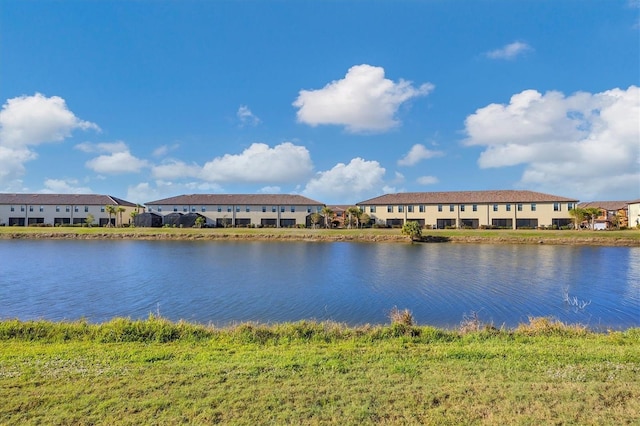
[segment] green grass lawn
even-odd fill
[[[640,416],[640,329],[598,334],[575,326],[568,326],[537,318],[515,330],[484,329],[468,333],[399,324],[351,328],[339,324],[306,322],[266,326],[246,324],[221,329],[151,318],[144,321],[117,319],[104,324],[1,321],[0,329],[0,424],[337,424],[341,425],[380,424],[531,424],[621,425],[637,423]]]

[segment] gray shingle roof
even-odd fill
[[[300,195],[278,194],[192,194],[188,195],[182,195],[154,201],[148,202],[145,205],[317,205],[322,206],[325,204]]]
[[[495,190],[493,191],[464,191],[442,192],[419,192],[387,194],[357,203],[359,205],[381,205],[410,204],[461,204],[466,203],[470,204],[475,203],[517,203],[540,202],[576,202],[579,200],[572,198],[568,198],[530,191],[508,190]]]
[[[102,205],[115,205],[120,206],[135,207],[136,204],[109,195],[91,194],[56,194],[0,193],[0,204],[7,205]]]

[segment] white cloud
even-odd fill
[[[272,148],[262,143],[254,143],[238,155],[227,154],[222,157],[218,157],[206,163],[202,168],[201,179],[212,182],[263,183],[288,183],[305,179],[312,173],[313,167],[309,152],[305,147],[295,145],[289,142],[285,142]]]
[[[512,43],[508,44],[501,48],[487,52],[485,55],[489,58],[494,59],[505,59],[509,60],[514,58],[527,52],[533,50],[531,46],[526,43],[517,41]]]
[[[413,98],[426,95],[433,90],[434,86],[428,82],[416,88],[409,81],[401,80],[397,83],[385,78],[385,72],[383,68],[364,64],[351,67],[343,79],[331,82],[321,89],[317,90],[301,90],[298,97],[293,105],[298,108],[297,117],[299,122],[315,126],[323,124],[342,125],[346,127],[349,132],[380,132],[388,130],[400,124],[396,117],[399,107],[405,102]]]
[[[124,152],[128,151],[127,145],[122,141],[115,141],[117,142],[105,143],[95,143],[85,142],[75,145],[75,149],[79,150],[86,153],[113,153]]]
[[[152,167],[152,176],[157,179],[170,179],[197,178],[201,173],[202,168],[195,164],[187,164],[181,161],[175,160],[170,160],[162,164]]]
[[[609,197],[613,194],[637,194],[640,180],[640,128],[637,121],[640,116],[640,88],[632,86],[625,90],[618,88],[595,94],[581,92],[568,96],[558,92],[548,92],[543,95],[533,90],[527,90],[513,96],[508,105],[492,104],[478,110],[464,121],[468,137],[466,144],[486,147],[478,161],[481,168],[501,167],[525,164],[525,170],[519,185],[555,193],[561,192],[569,196],[583,196],[590,198],[596,195]]]
[[[428,159],[435,157],[441,156],[444,154],[440,151],[433,151],[428,149],[423,145],[419,144],[415,144],[405,156],[398,161],[398,165],[403,166],[412,166],[423,160]]]
[[[250,109],[246,105],[241,105],[236,113],[237,117],[240,122],[241,126],[247,125],[254,126],[258,125],[262,121],[258,117],[254,115]]]
[[[417,183],[421,184],[422,185],[430,185],[435,184],[439,182],[439,178],[432,176],[422,176],[418,178],[417,179]]]
[[[155,149],[152,154],[155,157],[162,157],[166,155],[171,151],[176,150],[179,146],[179,144],[174,144],[170,146],[168,145],[163,145]]]
[[[44,143],[61,141],[71,136],[73,131],[77,129],[85,130],[89,129],[100,130],[96,124],[78,119],[67,107],[64,99],[56,96],[48,98],[41,94],[37,93],[32,96],[24,96],[8,99],[0,112],[0,182],[7,182],[15,179],[25,173],[25,163],[37,158],[37,154],[31,147]]]
[[[69,179],[65,180],[59,179],[46,179],[44,183],[45,188],[39,191],[41,193],[48,193],[52,194],[59,193],[85,194],[94,192],[88,187],[79,186],[79,182],[75,179]]]
[[[315,177],[308,182],[303,192],[307,196],[317,199],[354,203],[368,196],[372,196],[379,193],[384,184],[382,179],[385,173],[385,169],[376,161],[367,161],[361,158],[353,158],[349,164],[339,163],[330,170],[318,173]]]
[[[127,150],[126,151],[113,153],[108,155],[101,155],[88,161],[85,163],[86,167],[98,173],[111,174],[139,173],[144,168],[150,166],[146,160],[141,160],[134,156]]]
[[[281,192],[281,187],[277,186],[266,186],[262,188],[257,192],[264,194],[277,194]]]
[[[184,183],[178,183],[162,180],[157,180],[151,183],[147,182],[142,182],[128,187],[126,199],[132,202],[141,204],[186,193],[219,193],[223,192],[220,186],[206,182],[196,181]]]

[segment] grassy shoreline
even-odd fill
[[[0,227],[0,239],[132,239],[155,240],[210,240],[317,241],[392,242],[409,243],[408,237],[401,234],[400,229],[310,229],[238,228],[208,229],[170,228],[115,228],[33,227]],[[632,246],[640,246],[640,230],[607,231],[501,230],[424,230],[423,235],[427,242],[510,244],[551,244],[574,245]]]
[[[397,324],[351,328],[332,323],[305,322],[270,325],[243,324],[221,329],[151,317],[140,321],[116,319],[104,324],[0,321],[0,424],[435,424],[634,424],[640,416],[640,328],[619,332],[599,333],[538,318],[511,331],[486,328],[468,333]]]

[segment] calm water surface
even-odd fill
[[[306,319],[331,320],[350,324],[387,323],[389,310],[394,306],[411,309],[418,323],[446,327],[457,327],[464,315],[476,311],[483,321],[512,327],[532,316],[552,316],[563,321],[585,323],[595,328],[640,326],[640,248],[524,245],[383,244],[284,242],[38,241],[0,240],[0,318],[67,320],[85,318],[92,322],[103,322],[115,317],[145,318],[151,313],[160,313],[163,317],[220,325],[243,321],[276,322]],[[570,300],[591,303],[581,309],[565,301],[567,292]]]

